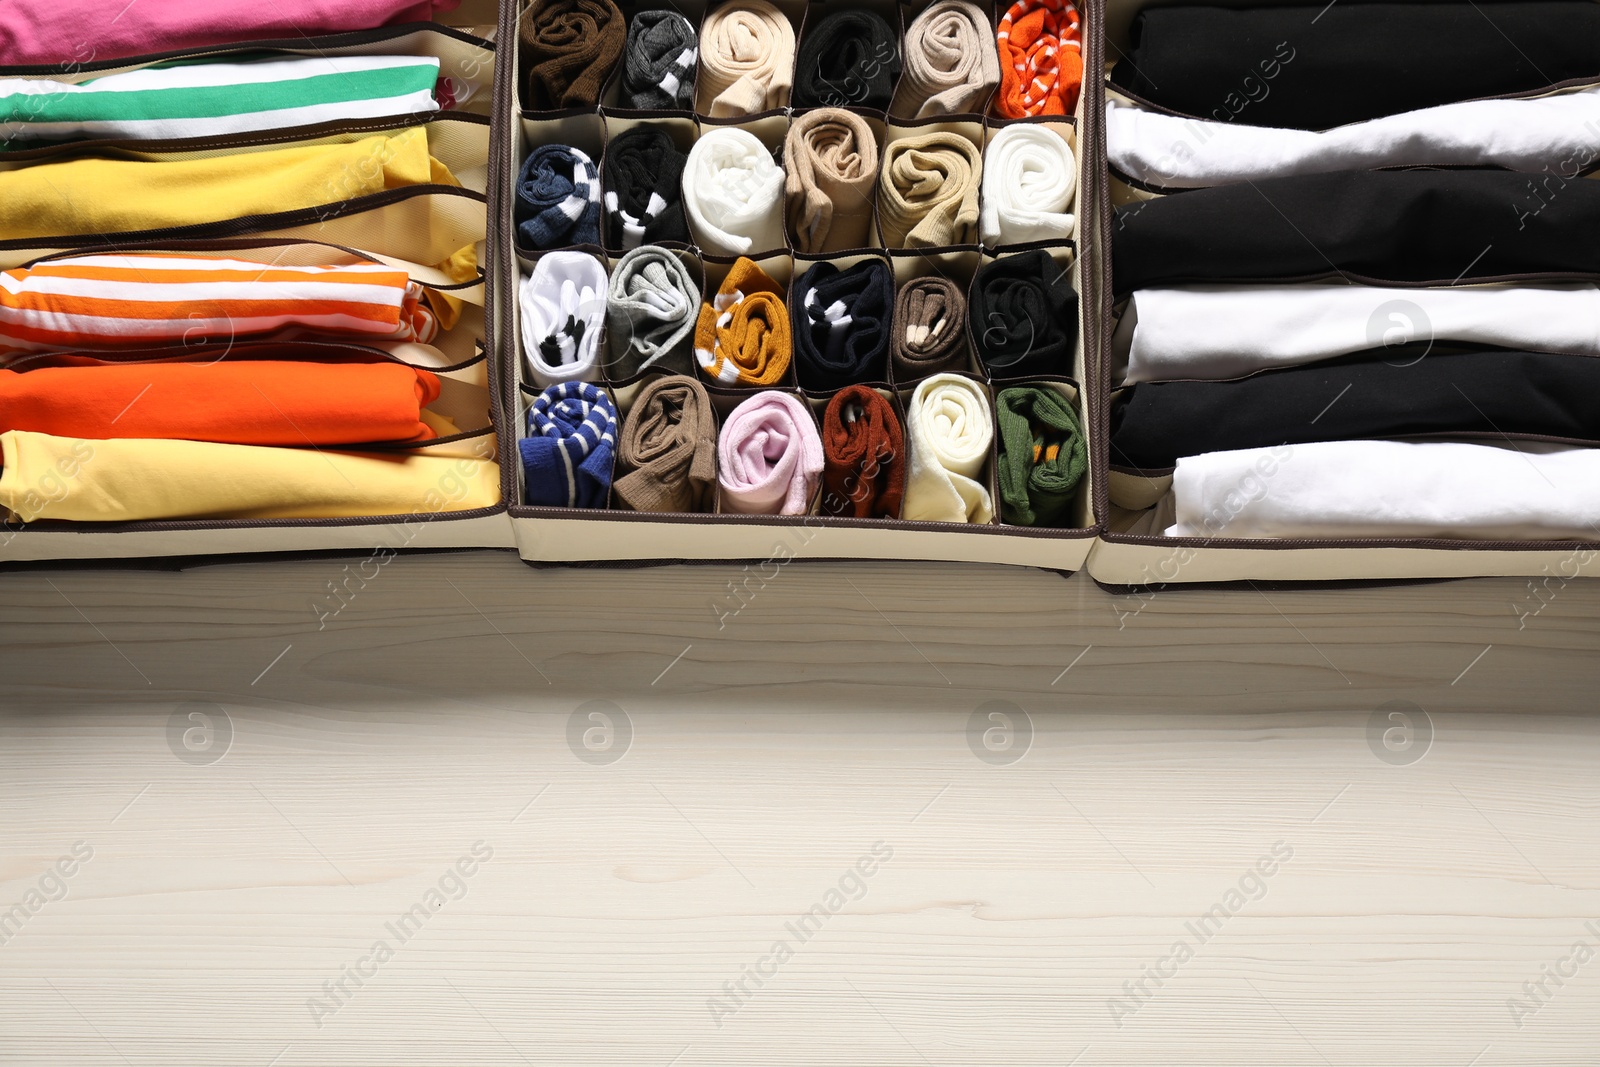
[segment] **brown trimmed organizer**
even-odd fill
[[[1112,363],[1109,342],[1116,317],[1110,260],[1116,179],[1109,172],[1104,120],[1107,89],[1105,77],[1086,77],[1084,96],[1092,95],[1094,116],[1085,147],[1094,186],[1091,209],[1097,320],[1088,331],[1100,353],[1090,432],[1090,452],[1096,513],[1105,523],[1086,567],[1092,578],[1105,585],[1136,586],[1251,580],[1300,581],[1437,578],[1485,576],[1575,577],[1600,551],[1600,543],[1575,541],[1502,541],[1426,538],[1285,539],[1191,538],[1139,535],[1124,532],[1137,514],[1114,506],[1108,497],[1112,477],[1109,452]],[[1103,0],[1103,17],[1095,16],[1089,36],[1101,61],[1086,60],[1086,71],[1105,71],[1126,42],[1131,20],[1150,0]],[[1129,187],[1124,196],[1143,199],[1151,193]],[[1239,6],[1266,6],[1271,0],[1240,0]]]
[[[640,122],[663,121],[696,132],[724,126],[746,127],[768,146],[781,146],[794,110],[784,107],[737,119],[716,119],[679,110],[644,112],[615,107],[617,76],[611,76],[596,109],[524,112],[517,83],[510,86],[512,127],[498,143],[497,174],[504,185],[492,223],[501,257],[498,266],[499,365],[507,412],[515,427],[501,442],[502,465],[516,484],[509,512],[519,552],[531,562],[827,558],[960,560],[1075,570],[1084,565],[1099,529],[1091,471],[1077,491],[1074,527],[1057,529],[960,523],[839,518],[809,515],[649,514],[618,510],[535,507],[521,504],[519,437],[526,432],[526,408],[539,389],[523,386],[519,286],[533,260],[516,247],[511,185],[534,144],[554,141],[598,150],[615,134]],[[935,249],[886,249],[875,247],[807,256],[787,247],[771,255],[752,253],[785,286],[812,264],[825,260],[845,267],[866,257],[887,258],[898,282],[934,271],[950,274],[968,286],[979,263],[993,253],[974,244]],[[1086,289],[1098,276],[1074,239],[1003,248],[1002,255],[1043,245],[1068,266],[1080,300],[1079,338],[1073,375],[1029,375],[1078,399],[1087,429],[1096,410],[1098,344],[1093,335],[1095,295]],[[865,117],[884,143],[936,129],[955,129],[983,149],[991,132],[1008,121],[975,114],[920,120],[894,118],[874,110],[848,108]],[[1076,116],[1050,120],[1068,128],[1079,167],[1076,215],[1080,232],[1095,232],[1085,211],[1092,207],[1094,182],[1084,146],[1094,140],[1084,132],[1093,124],[1090,86],[1086,83]],[[516,0],[502,8],[500,39],[513,51],[503,66],[519,71],[516,26],[528,0]],[[797,52],[808,22],[831,4],[776,0],[796,29]],[[704,255],[684,248],[711,292],[734,257]],[[929,1],[873,6],[902,30]],[[1084,10],[1086,54],[1098,55],[1098,0]],[[596,382],[610,390],[623,416],[638,380]],[[895,381],[891,370],[887,381],[864,383],[890,395],[901,408],[913,383]],[[756,391],[720,389],[703,380],[724,417],[734,401]],[[830,391],[798,391],[791,371],[781,388],[800,392],[817,416]],[[969,350],[968,376],[978,379],[993,405],[991,381]],[[705,18],[706,3],[677,7],[693,21]],[[586,247],[577,250],[600,255],[612,266],[620,252]],[[986,475],[992,491],[995,465],[991,458]],[[624,5],[625,14],[649,5]]]
[[[483,304],[468,310],[439,367],[449,403],[471,429],[443,444],[481,442],[480,456],[497,457],[496,426],[505,426],[505,401],[499,377],[495,270],[498,236],[485,222],[496,215],[504,187],[494,170],[502,139],[511,71],[496,62],[491,40],[441,24],[412,24],[319,37],[227,45],[61,68],[10,68],[7,75],[76,79],[134,69],[157,61],[267,50],[308,55],[400,53],[437,55],[456,92],[470,94],[459,109],[431,118],[430,142],[461,179],[464,189],[430,184],[385,192],[330,206],[206,225],[117,235],[110,245],[104,235],[0,241],[0,270],[67,252],[165,250],[311,263],[304,250],[316,246],[365,259],[371,251],[411,265],[437,263],[479,234],[479,261],[487,276],[477,284],[452,284],[440,274],[434,285]],[[0,562],[341,550],[387,556],[405,549],[512,547],[504,504],[517,482],[501,463],[502,504],[468,512],[441,512],[421,500],[413,513],[390,516],[294,520],[192,520],[104,524],[10,521],[0,527]],[[194,157],[278,147],[291,143],[328,143],[416,125],[412,120],[363,120],[210,139],[160,142],[94,141],[93,146]],[[467,0],[445,17],[449,25],[487,30],[498,24],[496,0]],[[6,155],[12,163],[47,158],[63,149],[43,148]],[[171,350],[117,354],[118,359],[159,359]],[[432,246],[464,236],[442,255],[428,259]],[[421,267],[412,277],[425,281],[429,268]]]

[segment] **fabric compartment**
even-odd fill
[[[1096,187],[1090,213],[1099,248],[1092,304],[1099,387],[1091,415],[1091,468],[1103,530],[1088,567],[1097,580],[1111,585],[1540,574],[1600,539],[1600,513],[1579,483],[1600,452],[1584,403],[1597,351],[1591,234],[1600,233],[1600,206],[1586,180],[1600,156],[1582,133],[1600,75],[1589,36],[1558,31],[1600,18],[1591,0],[1527,4],[1369,4],[1337,14],[1318,5],[1150,6],[1140,0],[1108,0],[1109,84],[1096,85]],[[1397,38],[1373,28],[1428,24],[1429,55],[1396,66]]]
[[[1002,527],[998,521],[993,398],[970,341],[965,300],[982,257],[976,234],[985,122],[973,112],[950,121],[901,124],[860,100],[799,100],[798,54],[841,8],[831,4],[763,6],[738,0],[703,11],[694,110],[627,107],[615,71],[595,107],[522,114],[503,156],[508,182],[539,147],[555,144],[593,149],[601,178],[602,245],[516,246],[503,303],[511,322],[499,358],[514,389],[519,447],[506,453],[519,484],[510,511],[520,550],[530,561],[748,559],[775,566],[805,557],[967,559],[1076,568],[1086,555],[1094,524],[1075,511],[1071,524]],[[594,366],[563,388],[591,388],[607,397],[617,414],[607,498],[568,494],[567,468],[585,471],[571,421],[552,435],[530,420],[529,407],[549,388],[532,374],[521,289],[551,255],[582,254],[605,274],[604,299],[577,299],[569,315],[542,314],[540,322],[595,321],[588,304],[603,318]],[[884,154],[897,135],[952,134],[965,145],[969,169],[960,244],[939,236],[918,247],[884,248],[879,226]],[[637,177],[660,173],[651,155],[608,180],[619,140],[657,134],[685,157],[681,192],[688,237],[677,241],[631,209],[627,242],[605,224],[613,189],[622,208],[673,198]],[[942,471],[923,478],[963,501],[956,479],[970,488],[975,513],[932,505],[939,517],[913,518],[906,508],[915,452],[908,404],[924,385],[924,454]],[[915,305],[928,318],[904,369],[895,366],[900,290],[913,282],[946,282]],[[717,47],[735,11],[740,24],[768,15],[736,77]],[[904,30],[897,7],[874,8],[900,43]],[[975,444],[954,415],[962,411],[989,428]],[[568,293],[598,292],[598,276],[565,287]],[[539,443],[529,469],[522,454],[536,435],[556,443]],[[520,220],[508,209],[496,223],[511,234]],[[622,8],[625,21],[667,7]],[[787,54],[787,66],[761,67],[774,54]],[[886,105],[902,78],[897,70],[885,89]],[[871,41],[847,27],[848,47]],[[952,372],[959,386],[931,379]]]

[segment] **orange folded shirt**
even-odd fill
[[[437,435],[422,419],[422,409],[440,396],[440,382],[433,373],[396,363],[321,363],[225,360],[212,363],[161,363],[50,367],[27,371],[0,370],[0,432],[19,430],[71,438],[98,439],[128,438],[173,439],[256,445],[295,446],[426,441]]]

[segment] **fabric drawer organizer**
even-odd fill
[[[97,18],[99,0],[9,6],[0,45],[0,115],[7,142],[0,163],[0,437],[0,501],[7,509],[0,560],[344,550],[386,555],[411,547],[511,547],[496,429],[502,422],[488,210],[494,200],[497,5],[368,0],[340,6],[222,2],[199,10],[172,3],[146,3],[123,19]],[[99,29],[77,48],[58,31],[62,21]]]
[[[511,185],[496,219],[504,404],[518,431],[502,440],[502,464],[519,479],[509,508],[520,551],[529,561],[840,558],[945,559],[1080,568],[1097,531],[1084,437],[1096,387],[1084,321],[1090,265],[1076,240],[1087,198],[1076,46],[1057,86],[1046,33],[1079,34],[1087,55],[1097,31],[1091,9],[1053,3],[1018,6],[1015,59],[1037,64],[1036,115],[1011,120],[990,106],[1007,91],[1019,102],[1029,89],[1003,77],[993,40],[1007,9],[957,1],[862,5],[743,2],[673,7],[591,0],[536,0],[504,9],[500,37],[516,50],[515,120],[496,164]],[[1008,185],[985,186],[984,173],[1006,176]]]
[[[1600,429],[1589,414],[1600,378],[1600,183],[1600,5],[1581,0],[1492,3],[1213,6],[1108,0],[1106,82],[1094,85],[1095,214],[1100,388],[1092,433],[1096,501],[1106,522],[1087,569],[1105,584],[1519,575],[1569,578],[1585,571],[1600,543]]]

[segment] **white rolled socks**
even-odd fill
[[[987,524],[994,520],[993,500],[982,478],[995,432],[988,398],[979,384],[962,376],[948,373],[931,376],[918,386],[907,409],[907,434],[910,453],[903,509],[903,517],[910,520]]]
[[[690,150],[683,175],[683,194],[691,232],[697,244],[708,253],[726,255],[745,255],[784,248],[784,171],[774,160],[770,151],[750,132],[737,128],[719,128],[704,134]]]
[[[542,388],[566,382],[593,382],[599,377],[598,354],[607,302],[608,283],[605,271],[599,260],[589,254],[563,251],[543,255],[523,282],[520,296],[521,330],[528,370],[533,382]]]
[[[1000,129],[985,149],[980,210],[980,239],[988,247],[1071,238],[1075,230],[1075,216],[1069,211],[1075,201],[1077,164],[1073,153],[1065,139],[1045,125],[1017,124]]]

